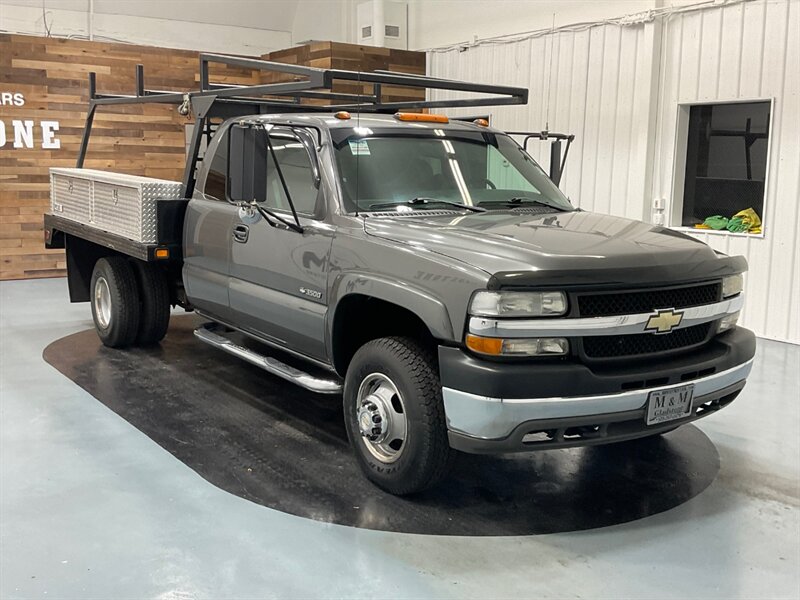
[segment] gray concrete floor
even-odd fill
[[[92,326],[88,305],[69,305],[64,279],[0,283],[0,598],[156,598],[167,600],[198,598],[517,598],[528,597],[731,598],[738,597],[799,598],[800,590],[800,347],[762,340],[749,384],[736,403],[698,425],[717,447],[722,467],[712,486],[676,509],[627,524],[576,533],[504,538],[460,538],[396,534],[350,528],[292,517],[257,505],[217,489],[43,361],[42,350],[51,341]]]

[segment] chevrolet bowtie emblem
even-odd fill
[[[671,308],[659,310],[647,320],[645,331],[652,331],[656,333],[667,333],[671,331],[681,323],[684,313]]]

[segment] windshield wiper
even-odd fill
[[[369,207],[370,210],[374,209],[378,210],[395,207],[399,205],[416,207],[420,206],[445,205],[461,208],[475,212],[486,212],[486,209],[476,206],[447,200],[425,197],[417,197],[403,202],[390,202],[371,204]]]
[[[534,198],[522,196],[518,196],[505,200],[493,200],[480,202],[479,206],[503,206],[516,207],[526,203],[532,203],[562,211],[568,211],[569,209],[562,207]]]

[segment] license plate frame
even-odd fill
[[[650,391],[648,395],[645,414],[645,422],[647,426],[654,426],[685,418],[692,414],[692,408],[694,389],[694,383],[680,386]]]

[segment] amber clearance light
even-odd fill
[[[445,115],[421,113],[412,113],[398,112],[393,116],[400,121],[415,122],[424,122],[445,123],[449,123],[449,118]]]

